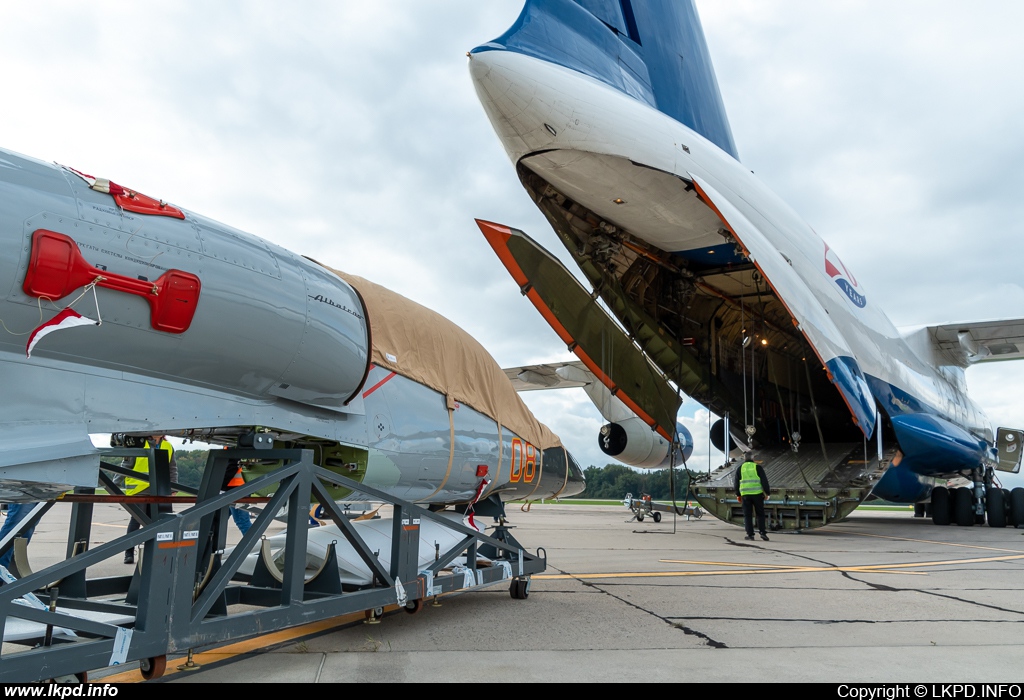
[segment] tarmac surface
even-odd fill
[[[426,604],[417,615],[391,611],[375,626],[350,616],[196,654],[197,671],[177,671],[184,659],[169,659],[165,677],[151,682],[311,683],[316,682],[716,682],[760,679],[769,682],[1020,682],[1024,677],[1024,529],[938,527],[907,512],[858,511],[844,522],[802,533],[770,534],[770,541],[744,541],[742,530],[711,518],[635,522],[626,507],[546,504],[525,513],[513,506],[509,513],[515,535],[529,550],[545,549],[550,569],[534,578],[528,600],[513,600],[504,585],[441,598],[439,608]],[[68,526],[59,524],[60,505],[44,518],[29,548],[35,569],[49,550],[62,553]],[[127,517],[112,506],[99,507],[94,536],[123,534]],[[142,681],[138,671],[119,669],[91,672],[92,681]]]

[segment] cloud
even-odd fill
[[[282,4],[267,1],[100,3],[43,0],[30,4],[6,3],[0,13],[0,59],[11,68],[0,75],[0,88],[7,97],[0,124],[4,147],[86,170],[215,218],[338,268],[372,279],[440,312],[477,337],[504,366],[572,358],[518,290],[472,224],[476,216],[522,228],[560,256],[563,248],[525,193],[473,93],[464,52],[502,33],[518,15],[522,3],[424,2]],[[1014,3],[900,2],[719,1],[697,2],[741,159],[828,240],[870,295],[897,325],[1024,315],[1018,244],[1024,235],[1024,134],[1018,119],[1024,108],[1024,45],[1018,39],[1024,8]],[[526,396],[539,417],[555,429],[584,465],[605,463],[595,444],[601,418],[580,392]],[[972,392],[996,424],[1024,425],[1017,389],[1022,369],[1009,364],[969,370]],[[694,461],[710,459],[701,417],[693,413]]]

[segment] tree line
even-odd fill
[[[636,497],[646,494],[657,500],[671,501],[672,497],[672,484],[675,488],[675,496],[677,501],[685,500],[691,472],[685,468],[638,471],[620,464],[608,464],[603,467],[591,466],[584,470],[586,485],[584,492],[571,498],[584,499],[622,499],[629,493]]]
[[[178,472],[178,483],[193,488],[199,488],[203,472],[206,465],[208,454],[208,450],[176,450],[174,454]]]

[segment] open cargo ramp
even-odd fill
[[[824,452],[816,445],[808,445],[798,452],[780,449],[755,453],[755,460],[764,467],[772,491],[765,502],[765,515],[768,528],[773,531],[787,530],[796,531],[818,527],[844,519],[868,497],[894,456],[895,450],[885,453],[880,461],[877,454],[865,454],[864,445],[859,443],[828,444]],[[711,472],[709,480],[692,485],[692,493],[701,506],[720,519],[743,527],[743,510],[734,486],[734,474],[742,462],[736,461]]]

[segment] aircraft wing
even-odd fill
[[[595,299],[557,259],[521,231],[498,224],[477,220],[479,227],[520,288],[569,348],[607,389],[637,416],[669,441],[676,432],[676,416],[682,401],[676,391],[633,342],[602,308]]]
[[[570,388],[582,388],[606,421],[614,423],[636,418],[637,414],[598,380],[582,361],[534,365],[503,369],[516,391]]]
[[[562,369],[568,367],[584,371],[586,366],[580,361],[573,362],[550,363],[539,365],[532,365],[510,368],[502,368],[517,392],[536,390],[568,388],[583,388],[589,382],[577,373],[571,373]]]
[[[0,443],[5,447],[0,453],[0,500],[49,500],[76,486],[96,486],[100,457],[83,424],[53,422],[49,423],[26,421],[0,425]]]
[[[1024,319],[1006,319],[937,325],[927,328],[937,348],[958,365],[963,366],[976,363],[1022,359],[1024,355]]]

